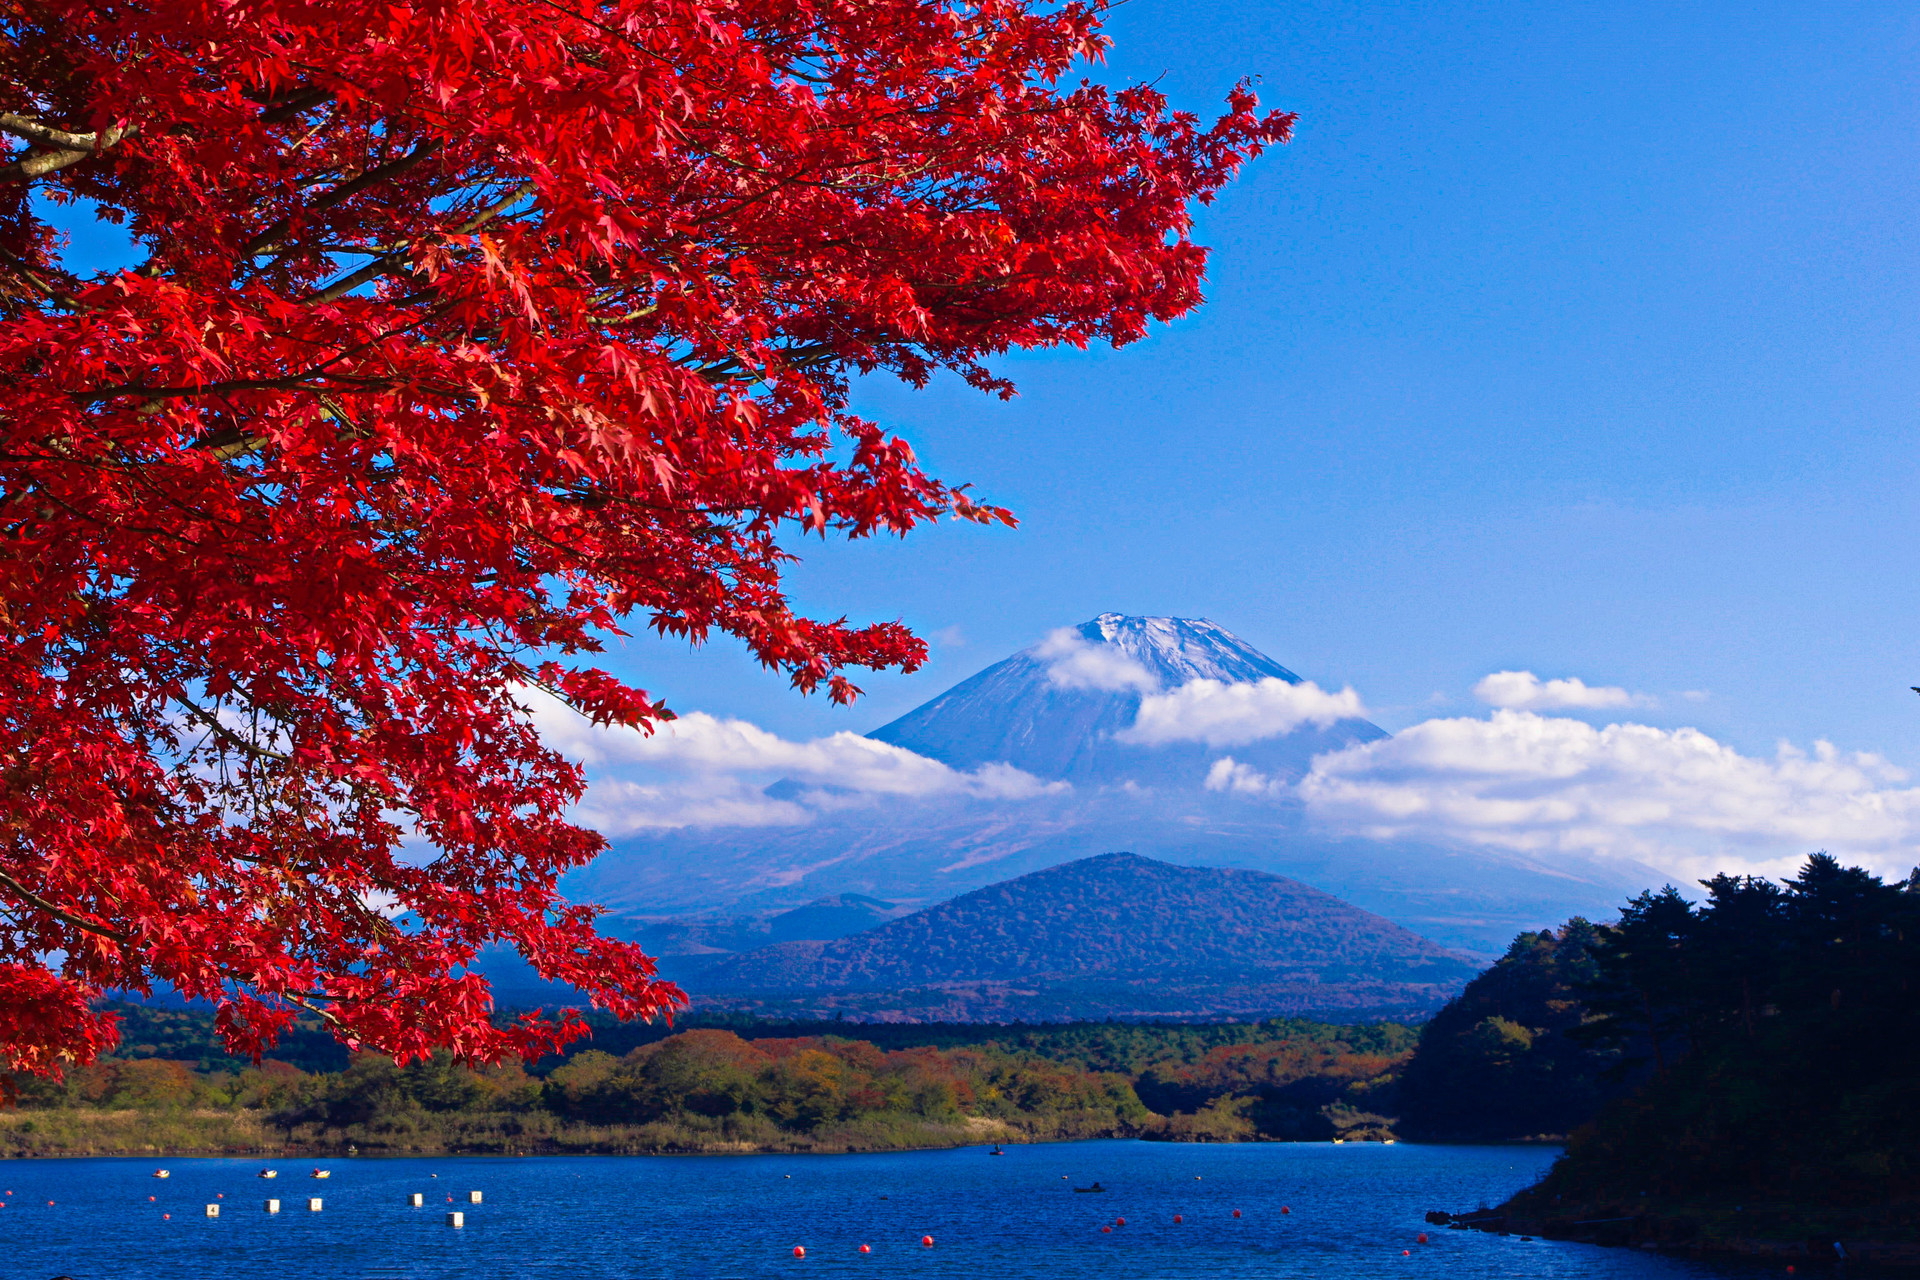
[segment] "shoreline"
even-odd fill
[[[1436,1226],[1705,1259],[1853,1267],[1904,1274],[1920,1271],[1920,1229],[1916,1229],[1911,1206],[1882,1206],[1869,1210],[1763,1203],[1737,1205],[1727,1200],[1709,1200],[1651,1208],[1615,1202],[1551,1204],[1529,1189],[1497,1207],[1464,1213],[1430,1212],[1426,1219]]]
[[[887,1141],[861,1141],[858,1134],[833,1130],[814,1139],[796,1134],[791,1142],[749,1142],[717,1138],[706,1141],[678,1138],[650,1142],[634,1135],[616,1139],[566,1141],[564,1134],[516,1142],[504,1137],[471,1142],[400,1144],[348,1137],[336,1142],[244,1143],[79,1142],[28,1147],[7,1143],[0,1151],[0,1160],[111,1159],[222,1159],[287,1160],[479,1157],[509,1158],[593,1156],[720,1156],[886,1154],[960,1149],[989,1145],[1026,1146],[1121,1140],[1171,1145],[1395,1145],[1400,1139],[1354,1138],[1335,1143],[1322,1139],[1242,1137],[1231,1138],[1146,1127],[1118,1127],[1082,1132],[1043,1133],[1023,1130],[1004,1122],[976,1118],[966,1125],[934,1126]],[[1535,1144],[1403,1143],[1407,1145],[1460,1146],[1539,1145]],[[9,1117],[0,1117],[0,1141],[9,1136],[3,1132]]]

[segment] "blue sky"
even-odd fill
[[[1113,611],[1211,617],[1327,687],[1354,684],[1389,729],[1476,706],[1469,690],[1485,673],[1515,667],[1658,695],[1636,720],[1697,726],[1749,754],[1821,738],[1920,767],[1920,555],[1914,431],[1920,381],[1915,201],[1920,192],[1920,11],[1909,5],[1604,4],[1354,5],[1131,0],[1113,13],[1109,81],[1156,78],[1178,104],[1206,110],[1239,74],[1257,77],[1263,100],[1301,113],[1297,141],[1261,160],[1201,218],[1199,239],[1215,247],[1207,308],[1127,350],[1023,355],[1004,362],[1023,393],[1006,405],[947,381],[924,393],[869,383],[859,407],[897,428],[942,472],[1019,511],[1017,533],[943,527],[898,543],[807,547],[793,580],[804,607],[863,620],[900,617],[940,640],[926,671],[865,680],[871,696],[850,712],[792,695],[731,648],[631,643],[618,666],[680,707],[745,717],[789,736],[873,727],[1056,626]]]
[[[593,766],[608,830],[796,821],[758,788],[773,777],[831,779],[878,796],[969,794],[1012,786],[853,739],[1052,630],[1107,612],[1213,618],[1332,694],[1351,686],[1394,740],[1325,759],[1287,795],[1334,828],[1521,849],[1624,853],[1668,867],[1776,866],[1823,843],[1899,874],[1920,855],[1920,481],[1915,424],[1920,407],[1920,9],[1910,4],[1251,4],[1214,0],[1129,0],[1112,12],[1108,82],[1156,80],[1178,105],[1207,112],[1245,75],[1270,104],[1300,113],[1297,141],[1264,157],[1200,219],[1198,239],[1214,247],[1207,307],[1124,351],[1022,353],[1003,362],[1022,394],[1002,404],[946,378],[922,393],[882,379],[860,385],[857,408],[907,437],[937,472],[1019,512],[1017,532],[945,524],[900,542],[807,543],[791,579],[798,605],[817,616],[907,620],[935,643],[926,670],[866,677],[869,696],[851,710],[797,696],[728,641],[701,649],[641,636],[617,647],[607,664],[689,715],[662,741],[609,743],[561,718],[543,726]],[[114,236],[77,226],[75,262],[112,262]],[[1574,685],[1477,684],[1500,671],[1587,682]]]

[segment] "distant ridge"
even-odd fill
[[[834,942],[789,942],[723,958],[686,980],[698,1004],[833,1011],[868,1017],[1235,1017],[1298,1013],[1378,1015],[1415,1013],[1435,1009],[1478,971],[1471,962],[1408,930],[1289,878],[1258,872],[1176,866],[1124,852],[1079,860],[996,884]]]

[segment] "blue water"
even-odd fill
[[[1658,1255],[1438,1229],[1420,1246],[1423,1211],[1494,1204],[1540,1175],[1556,1153],[1549,1149],[1393,1145],[1175,1145],[1120,1141],[1011,1147],[999,1158],[980,1149],[864,1156],[333,1159],[324,1182],[307,1177],[313,1162],[276,1161],[277,1180],[256,1179],[262,1161],[169,1159],[170,1179],[152,1178],[155,1162],[120,1159],[0,1161],[0,1280],[131,1280],[215,1275],[253,1280],[357,1280],[361,1277],[569,1278],[806,1276],[1029,1277],[1301,1278],[1359,1280],[1383,1276],[1637,1280],[1732,1273]],[[1070,1191],[1097,1179],[1111,1189],[1102,1196]],[[445,1225],[451,1208],[467,1214],[462,1230]],[[263,1212],[267,1195],[283,1201],[278,1216]],[[203,1216],[209,1201],[223,1206],[218,1220]],[[427,1195],[424,1209],[407,1204],[414,1191]]]

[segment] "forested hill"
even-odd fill
[[[1417,934],[1296,881],[1266,873],[1178,866],[1122,852],[1078,861],[996,884],[845,939],[775,945],[718,961],[688,983],[696,996],[715,1001],[740,993],[919,994],[919,1004],[945,1016],[1227,1016],[1305,1011],[1422,1012],[1436,1007],[1472,977],[1477,966]],[[830,1003],[831,1008],[885,1012],[870,1000]]]
[[[1465,1215],[1474,1224],[1528,1234],[1784,1257],[1852,1258],[1920,1267],[1920,931],[1920,874],[1892,883],[1818,853],[1789,881],[1716,875],[1697,905],[1670,886],[1626,902],[1617,923],[1596,927],[1576,919],[1557,932],[1522,935],[1502,960],[1427,1026],[1399,1081],[1400,1130],[1411,1138],[1488,1140],[1571,1131],[1567,1153],[1543,1182],[1495,1210]]]

